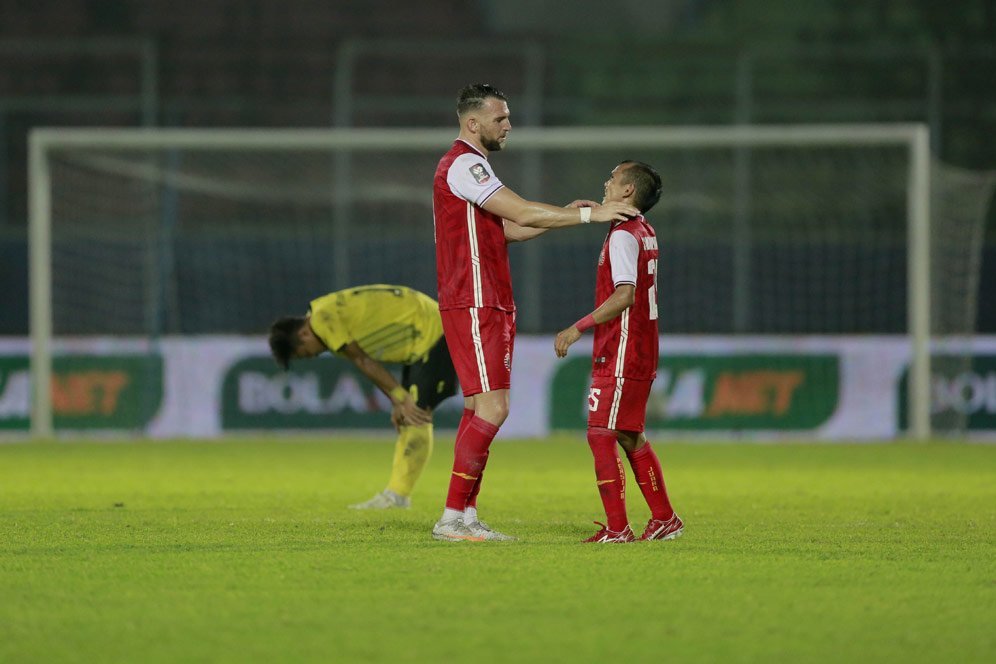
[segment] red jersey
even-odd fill
[[[635,302],[613,320],[594,326],[593,376],[608,376],[642,380],[654,380],[658,364],[658,342],[656,276],[659,255],[656,236],[652,226],[641,216],[633,219],[613,223],[604,243],[599,257],[596,281],[596,308],[609,298],[619,284],[633,284],[635,288]]]
[[[496,192],[504,186],[492,171],[486,157],[465,141],[458,139],[440,161],[435,174],[433,190],[433,203],[439,309],[443,310],[457,308],[488,307],[509,311],[515,311],[513,298],[508,254],[502,217],[485,211],[481,206]]]

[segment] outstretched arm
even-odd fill
[[[507,187],[503,187],[484,202],[483,207],[487,211],[500,216],[522,227],[547,229],[576,225],[590,221],[595,222],[621,221],[639,215],[639,209],[624,203],[613,202],[593,208],[588,206],[562,208],[547,204],[523,199]]]
[[[392,422],[416,426],[431,423],[432,419],[431,412],[423,410],[416,405],[411,394],[405,390],[390,372],[379,362],[375,360],[365,353],[356,342],[350,342],[337,351],[347,358],[386,395],[391,399],[393,405]]]
[[[504,224],[505,238],[507,243],[527,241],[546,233],[550,228],[531,227],[526,227],[508,219],[504,219]],[[576,200],[564,207],[567,208],[575,208],[587,207],[591,208],[600,207],[599,203],[588,200]]]
[[[611,296],[591,313],[558,334],[555,340],[555,352],[558,357],[565,357],[570,346],[580,339],[583,331],[597,324],[605,323],[617,317],[635,302],[635,286],[631,284],[620,284],[615,289]]]

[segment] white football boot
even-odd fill
[[[456,518],[457,519],[442,520],[438,521],[434,526],[432,530],[432,538],[443,541],[470,541],[477,542],[484,541],[485,538],[474,533],[463,523],[462,519]]]
[[[492,529],[485,523],[479,520],[475,520],[469,524],[465,524],[470,532],[477,536],[481,537],[486,541],[517,541],[516,537],[499,532]]]

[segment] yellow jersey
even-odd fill
[[[441,318],[437,302],[421,292],[402,286],[375,284],[335,291],[310,302],[310,322],[312,330],[331,351],[338,352],[347,344],[355,341],[366,354],[379,361],[394,363],[411,364],[424,357],[443,335]]]

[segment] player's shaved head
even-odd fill
[[[507,102],[505,95],[499,90],[489,84],[482,83],[468,85],[458,93],[457,108],[458,116],[462,116],[468,112],[482,109],[489,98],[496,98]]]
[[[301,343],[298,333],[307,320],[303,317],[284,317],[276,320],[270,327],[269,344],[272,354],[277,363],[286,371],[289,367],[290,361],[294,356]]]
[[[654,168],[646,163],[632,160],[625,160],[618,165],[624,168],[620,173],[622,182],[634,185],[635,189],[632,203],[644,213],[648,211],[659,201],[662,191],[662,181],[660,176]]]

